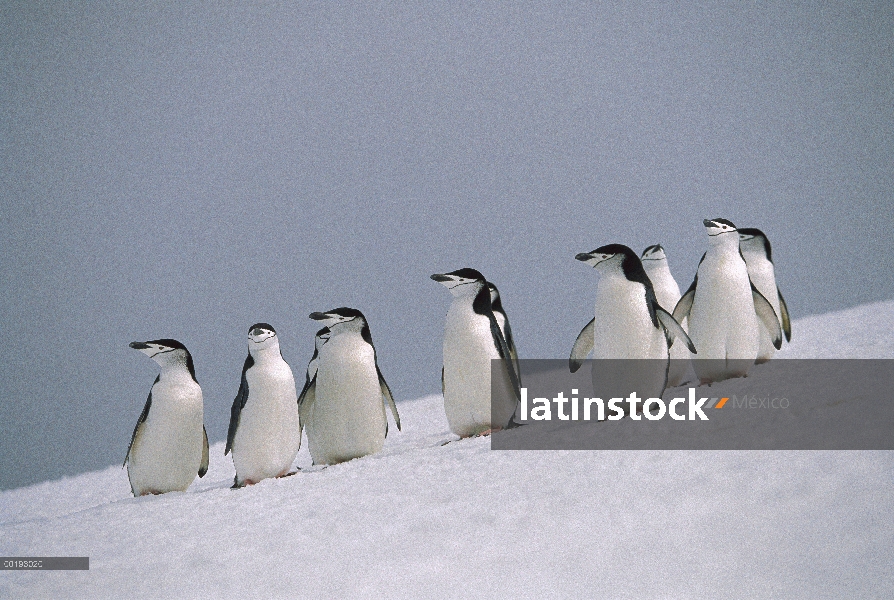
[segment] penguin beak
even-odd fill
[[[708,232],[709,237],[713,237],[718,235],[737,231],[735,227],[730,227],[729,225],[710,219],[704,219],[703,223]],[[711,229],[716,230],[716,232],[712,232]]]
[[[265,329],[259,328],[255,328],[250,331],[249,336],[249,341],[255,344],[259,344],[268,340],[276,336],[274,332]]]
[[[353,317],[346,317],[335,312],[331,313],[317,312],[309,314],[309,318],[318,321],[323,321],[327,328],[337,325],[337,324],[347,322],[353,320]]]
[[[473,283],[470,281],[466,281],[456,276],[448,274],[431,274],[431,279],[443,285],[452,291],[467,283]]]
[[[594,251],[590,253],[579,253],[574,257],[578,260],[584,262],[594,268],[598,265],[616,255],[608,255],[600,253]]]
[[[133,342],[129,344],[130,347],[139,351],[154,360],[157,355],[169,352],[173,350],[155,344],[149,344],[142,342]]]

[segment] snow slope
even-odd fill
[[[214,445],[209,473],[186,492],[133,499],[125,471],[119,467],[0,493],[0,556],[90,556],[90,571],[26,572],[0,571],[0,598],[381,597],[431,597],[786,598],[894,598],[894,452],[878,452],[490,451],[486,437],[451,442],[440,395],[399,403],[404,431],[390,433],[383,453],[323,469],[312,467],[305,446],[298,455],[299,474],[239,490],[229,489],[235,471],[221,444]],[[795,321],[793,342],[779,357],[894,357],[894,300]]]

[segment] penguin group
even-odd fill
[[[268,323],[256,323],[248,329],[248,353],[243,366],[240,385],[232,406],[224,455],[232,454],[235,469],[234,488],[252,485],[268,478],[289,476],[306,429],[310,453],[316,465],[335,464],[381,451],[388,429],[385,405],[389,408],[399,431],[400,418],[391,392],[378,366],[369,326],[360,310],[344,307],[310,314],[310,318],[326,325],[315,334],[315,351],[308,366],[305,384],[299,396],[291,366],[283,359],[276,330]],[[156,340],[148,342],[134,342],[129,346],[147,354],[162,367],[136,425],[125,460],[133,496],[185,490],[195,478],[204,476],[208,467],[208,442],[203,423],[202,391],[196,379],[191,355],[183,344],[175,340]]]
[[[570,370],[574,373],[591,351],[595,359],[650,359],[667,361],[663,378],[660,369],[656,369],[654,385],[646,392],[660,397],[666,388],[681,385],[691,364],[700,384],[709,384],[731,378],[746,376],[753,365],[768,360],[781,346],[783,332],[788,342],[791,338],[791,326],[787,306],[776,284],[769,240],[758,228],[739,229],[727,219],[703,219],[709,246],[699,262],[692,284],[683,295],[670,272],[664,248],[660,245],[647,246],[639,257],[627,245],[611,244],[575,257],[599,270],[601,276],[597,284],[594,318],[583,328],[573,346],[570,357]]]
[[[671,273],[663,246],[651,244],[639,255],[623,244],[608,244],[574,257],[599,271],[593,316],[573,342],[568,368],[575,373],[590,354],[595,359],[646,359],[660,366],[639,381],[649,398],[684,382],[691,366],[701,385],[747,375],[752,365],[769,360],[792,334],[788,308],[776,284],[770,241],[758,228],[738,229],[729,220],[720,218],[703,220],[709,243],[690,286],[683,295]],[[292,369],[282,356],[276,330],[269,323],[257,323],[248,328],[248,351],[232,408],[224,455],[231,454],[235,469],[234,489],[269,478],[288,476],[306,431],[309,452],[315,465],[332,465],[379,452],[389,432],[388,411],[398,430],[402,427],[393,395],[380,370],[369,324],[360,310],[342,307],[309,315],[323,326],[314,335],[314,351],[307,367],[304,385],[298,394]],[[430,277],[447,288],[452,297],[445,319],[441,386],[449,429],[463,439],[513,427],[521,386],[518,352],[498,288],[475,269],[464,268]],[[208,440],[203,421],[203,398],[189,351],[177,340],[161,339],[129,344],[162,367],[135,426],[124,462],[134,496],[184,490],[208,469]],[[492,385],[501,386],[506,393],[491,395]]]

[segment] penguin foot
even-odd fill
[[[498,427],[494,428],[491,428],[478,433],[471,437],[485,437],[489,436],[493,433],[499,431],[500,431],[504,428]]]
[[[234,483],[231,487],[231,489],[238,489],[244,487],[253,485],[259,482],[257,482],[247,479],[240,483],[237,478],[234,478]]]
[[[295,475],[299,470],[300,472],[300,468],[298,468],[294,471],[288,472],[277,476],[277,478],[284,478],[289,477]]]

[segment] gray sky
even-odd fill
[[[126,347],[130,341],[174,336],[191,350],[205,398],[205,420],[211,440],[224,439],[252,322],[268,321],[279,330],[284,355],[302,381],[316,328],[308,313],[344,305],[362,309],[370,322],[382,370],[399,400],[439,391],[443,321],[451,296],[427,276],[467,266],[477,268],[499,286],[522,357],[563,358],[591,314],[596,275],[573,256],[607,243],[663,244],[680,287],[687,287],[706,244],[701,219],[719,217],[766,231],[773,245],[779,281],[794,318],[893,297],[894,7],[890,2],[785,3],[752,6],[740,2],[606,5],[579,1],[558,4],[302,3],[300,7],[222,8],[212,4],[98,3],[0,5],[0,340],[0,489],[120,463],[157,369],[145,356]]]

